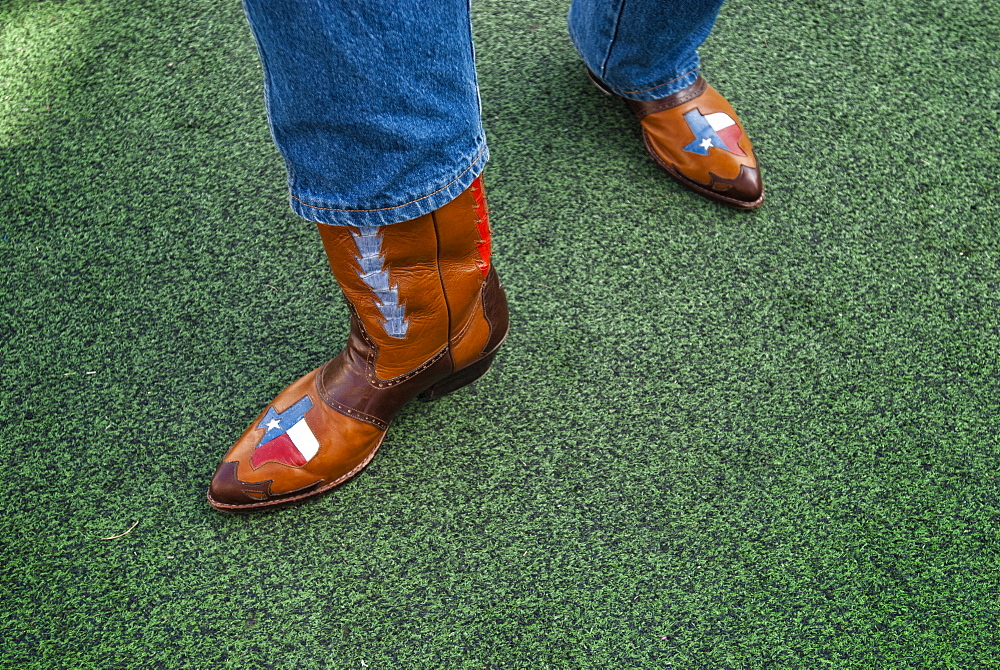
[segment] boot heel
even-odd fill
[[[482,359],[460,370],[441,380],[421,393],[419,397],[424,400],[434,400],[464,387],[481,378],[489,370],[497,351],[493,351]]]

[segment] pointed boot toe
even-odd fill
[[[613,92],[592,73],[588,71],[590,78],[601,91],[626,101],[640,122],[646,151],[660,168],[681,185],[719,203],[742,209],[753,209],[763,203],[764,192],[759,165],[750,140],[739,117],[728,101],[700,76],[693,84],[671,95],[653,101],[638,101],[625,98]]]

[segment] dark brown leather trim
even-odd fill
[[[273,507],[291,503],[311,495],[323,482],[320,480],[294,490],[278,494],[272,494],[270,490],[273,480],[258,482],[244,482],[237,477],[238,462],[229,460],[220,466],[208,494],[209,503],[218,509],[235,512],[257,509],[264,506]]]
[[[639,120],[648,115],[676,107],[701,95],[707,87],[707,82],[699,75],[695,82],[687,87],[666,97],[649,101],[640,101],[625,99]]]
[[[607,94],[618,98],[627,102],[637,118],[641,119],[648,115],[678,106],[702,94],[708,85],[705,79],[699,75],[694,83],[683,89],[665,97],[650,101],[637,101],[626,98],[612,91],[592,72],[588,68],[587,73],[592,82],[602,91]]]
[[[420,393],[451,373],[453,365],[447,346],[418,370],[390,386],[376,385],[370,362],[375,360],[372,346],[363,335],[359,321],[352,318],[352,329],[345,348],[339,355],[322,366],[316,374],[316,391],[329,407],[342,414],[385,430],[402,407]]]
[[[712,178],[712,186],[717,190],[727,189],[737,195],[746,197],[751,194],[757,195],[754,193],[759,183],[759,170],[745,165],[741,167],[739,175],[734,179],[728,179],[720,177],[711,172],[709,173]]]
[[[228,461],[219,466],[217,473],[212,482],[212,488],[209,493],[209,498],[213,504],[242,505],[268,499],[272,496],[270,490],[273,479],[259,482],[245,482],[239,479],[237,475],[238,461]]]
[[[764,199],[764,192],[759,180],[759,170],[748,166],[742,166],[740,173],[736,179],[728,180],[711,173],[712,181],[708,185],[691,179],[663,160],[653,148],[647,133],[643,129],[643,137],[648,154],[665,173],[683,186],[702,195],[711,200],[730,206],[746,210],[753,209],[761,205]],[[729,191],[726,196],[712,189],[715,184],[725,185]],[[751,194],[756,195],[755,199]]]
[[[481,353],[485,355],[495,350],[503,342],[509,330],[509,315],[507,305],[506,295],[495,269],[492,265],[482,288],[482,301],[484,315],[490,327],[490,335]]]

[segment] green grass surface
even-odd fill
[[[0,449],[3,466],[0,665],[12,668],[996,668],[1000,598],[998,471],[1000,232],[1000,18],[988,2],[730,0],[702,53],[706,77],[739,109],[759,152],[769,196],[762,209],[748,214],[721,208],[678,188],[646,158],[628,110],[590,87],[564,31],[564,2],[477,0],[474,12],[484,110],[493,158],[487,173],[495,232],[495,258],[510,295],[513,330],[496,366],[482,382],[437,402],[406,407],[370,468],[337,491],[299,507],[241,518],[214,513],[203,498],[217,460],[274,393],[337,352],[347,332],[346,314],[313,227],[288,212],[281,161],[268,138],[256,52],[237,3],[218,0],[8,0],[0,6]]]

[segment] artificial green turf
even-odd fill
[[[0,443],[4,472],[0,663],[11,668],[993,668],[1000,620],[997,473],[1000,112],[1000,18],[989,3],[730,0],[703,51],[704,73],[739,109],[761,158],[769,199],[754,214],[726,210],[678,188],[646,158],[628,110],[591,88],[565,34],[565,2],[478,0],[474,12],[484,111],[493,157],[488,173],[496,256],[511,302],[513,331],[493,371],[476,385],[435,403],[406,407],[370,468],[334,493],[298,507],[244,518],[209,509],[203,494],[218,458],[277,390],[335,353],[347,333],[346,313],[312,227],[288,212],[281,162],[267,135],[256,54],[237,3],[218,0],[7,0],[0,8]]]

